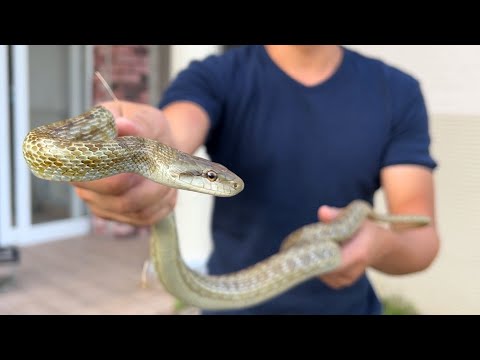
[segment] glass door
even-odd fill
[[[87,233],[89,229],[89,223],[85,208],[80,201],[73,193],[73,189],[67,184],[47,181],[34,177],[27,167],[22,152],[22,143],[25,136],[32,128],[51,122],[69,117],[85,109],[87,104],[85,96],[85,77],[88,49],[83,46],[64,46],[16,45],[14,46],[2,46],[0,50],[0,80],[1,129],[1,149],[3,164],[0,175],[1,209],[0,237],[2,245],[8,244],[23,245],[39,242],[71,237]]]
[[[69,67],[71,47],[65,46],[47,45],[49,46],[33,45],[28,48],[29,96],[29,129],[70,117],[70,109],[72,101],[70,94],[75,86],[80,88],[81,84],[71,84],[72,78],[69,72],[74,70]],[[31,175],[31,218],[32,224],[37,224],[66,219],[79,214],[73,214],[73,202],[78,201],[72,194],[72,187],[66,183],[62,183],[46,181]]]
[[[27,167],[22,152],[22,144],[26,134],[34,127],[80,114],[96,102],[107,99],[95,80],[94,71],[99,69],[123,99],[158,104],[159,96],[169,79],[169,48],[165,46],[33,45],[0,46],[0,245],[24,245],[82,235],[89,232],[91,223],[86,208],[68,184],[43,180],[33,176]]]

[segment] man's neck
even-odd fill
[[[319,84],[323,82],[332,76],[342,61],[343,53],[341,47],[334,45],[265,45],[265,49],[273,61],[286,73],[292,78],[306,86],[311,86]]]

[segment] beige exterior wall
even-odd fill
[[[400,277],[386,276],[371,270],[370,275],[380,294],[399,294],[411,301],[424,314],[480,314],[480,281],[476,279],[480,272],[480,176],[480,70],[480,46],[356,45],[347,47],[382,59],[412,74],[421,82],[431,119],[432,151],[440,166],[436,173],[437,211],[442,243],[440,255],[430,269],[421,273]],[[200,194],[181,192],[177,210],[181,248],[188,263],[198,268],[203,263],[211,248],[209,230],[211,207],[211,198]],[[217,46],[175,46],[172,53],[172,75],[188,63],[189,59],[203,57],[210,53],[220,51]],[[384,210],[382,195],[380,191],[375,199],[378,210]],[[205,155],[202,148],[199,155]]]
[[[413,302],[422,313],[433,314],[480,314],[480,282],[478,278],[480,271],[480,193],[480,102],[477,98],[480,94],[480,46],[387,46],[357,45],[352,48],[383,59],[411,73],[421,81],[431,119],[432,153],[439,163],[436,173],[436,198],[438,223],[442,244],[440,253],[434,264],[428,270],[421,273],[397,277],[384,275],[371,270],[371,276],[380,294],[399,294]],[[378,210],[384,209],[382,193],[377,193]]]

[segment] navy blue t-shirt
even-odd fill
[[[255,45],[233,49],[221,55],[211,56],[201,61],[194,61],[176,77],[164,94],[159,107],[181,100],[191,101],[201,106],[209,115],[211,126],[206,143],[207,150],[213,161],[221,163],[239,175],[245,181],[245,189],[239,195],[229,198],[215,198],[212,225],[214,249],[207,265],[210,274],[223,274],[239,270],[256,263],[277,252],[282,241],[290,232],[303,225],[318,221],[317,210],[322,204],[343,207],[356,198],[372,203],[374,194],[380,185],[379,173],[383,167],[396,164],[415,164],[433,169],[436,165],[429,152],[430,143],[427,112],[419,83],[409,75],[382,62],[343,47],[342,63],[329,79],[316,86],[305,86],[290,77],[273,62],[263,46]],[[235,314],[381,314],[381,305],[366,275],[350,286],[340,290],[333,290],[317,279],[309,280],[267,303],[241,310],[203,313]]]

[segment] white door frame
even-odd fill
[[[12,207],[11,198],[11,176],[10,161],[11,157],[10,150],[10,119],[9,96],[8,45],[0,45],[0,134],[0,221],[0,245],[7,245],[12,237],[12,215],[11,211]]]
[[[82,75],[86,73],[87,66],[93,65],[86,61],[86,56],[82,50],[87,47],[80,45],[70,45],[69,48],[68,58],[69,76],[69,116],[72,117],[82,113],[86,108],[90,106],[88,95],[85,90],[88,86],[89,82]],[[70,216],[73,218],[80,217],[84,211],[84,204],[74,192],[73,188],[70,188]]]
[[[22,150],[22,143],[25,136],[30,129],[29,73],[28,58],[28,46],[24,45],[14,45],[12,48],[12,68],[13,86],[11,95],[13,98],[13,140],[13,149],[15,188],[15,226],[20,238],[26,237],[31,225],[32,220],[31,211],[31,183],[30,172],[23,157]]]
[[[22,152],[22,143],[30,128],[29,77],[29,57],[27,45],[12,45],[12,58],[8,59],[8,46],[0,45],[0,109],[0,161],[2,161],[0,176],[0,234],[0,245],[16,245],[20,246],[61,239],[87,234],[90,228],[90,222],[88,216],[75,216],[80,214],[81,208],[78,203],[72,202],[72,213],[74,217],[37,224],[32,224],[31,182],[31,173],[26,165]],[[14,188],[15,214],[15,224],[11,224],[13,218],[10,193],[12,189],[12,178],[16,179]],[[13,138],[10,138],[9,104],[11,99],[13,106]],[[9,92],[8,69],[8,63],[11,59],[13,87]],[[82,66],[77,64],[71,65],[71,71],[76,72]],[[10,154],[10,141],[13,141],[13,153]],[[10,157],[13,156],[13,170],[10,165]],[[74,55],[77,50],[71,50]],[[77,70],[73,68],[78,65]]]

